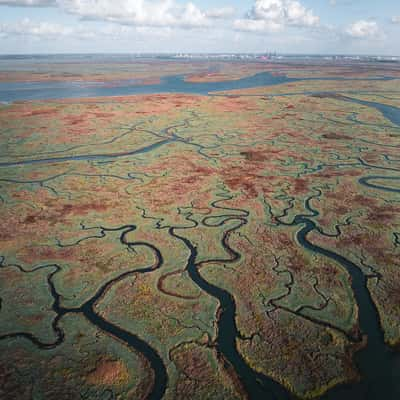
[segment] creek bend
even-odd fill
[[[394,365],[398,365],[398,356],[385,344],[377,310],[367,287],[368,278],[358,266],[340,254],[312,243],[307,236],[312,232],[323,234],[313,220],[319,213],[310,206],[312,195],[306,200],[306,208],[310,213],[306,215],[296,215],[290,224],[277,217],[278,225],[295,226],[299,228],[296,234],[297,243],[305,250],[325,257],[340,265],[351,276],[351,286],[359,311],[359,322],[362,333],[367,336],[367,345],[355,354],[355,361],[362,376],[362,382],[353,384],[335,387],[326,393],[322,398],[329,399],[371,399],[382,398],[394,400],[399,392],[399,385],[393,374]],[[206,216],[201,223],[206,226],[223,226],[228,222],[236,222],[235,226],[225,231],[220,243],[230,257],[197,262],[197,248],[184,234],[184,230],[195,227],[198,222],[192,219],[190,213],[185,218],[192,224],[188,227],[168,226],[168,233],[177,240],[183,243],[189,252],[186,268],[192,281],[202,290],[219,301],[220,309],[216,345],[218,350],[233,367],[251,399],[289,399],[293,397],[284,387],[272,379],[251,369],[236,348],[236,340],[239,336],[236,324],[236,307],[234,297],[227,291],[206,281],[198,270],[200,266],[209,263],[230,263],[240,259],[241,254],[229,245],[229,235],[246,224],[249,211],[220,206],[220,202],[230,199],[229,196],[221,200],[216,200],[211,204],[215,209],[219,209],[225,213],[219,216],[219,223],[213,224]],[[102,285],[92,297],[78,308],[63,308],[52,278],[60,271],[58,266],[48,277],[48,284],[54,300],[53,309],[57,315],[52,326],[58,338],[54,344],[42,344],[33,337],[23,333],[16,334],[31,341],[40,348],[51,348],[64,341],[64,334],[58,326],[59,320],[68,313],[81,313],[94,325],[111,336],[116,338],[143,355],[148,362],[154,374],[154,382],[147,399],[162,399],[168,384],[168,378],[164,362],[156,350],[139,337],[106,320],[94,311],[97,304],[112,285],[134,274],[150,273],[163,265],[162,253],[153,245],[149,243],[127,241],[127,234],[137,229],[134,225],[125,225],[117,228],[96,227],[103,233],[119,231],[121,244],[130,248],[137,246],[145,246],[153,252],[156,261],[153,265],[126,272]],[[98,154],[28,160],[0,163],[0,167],[10,167],[31,164],[119,158],[148,152],[179,139],[171,137],[134,151],[108,154]],[[346,98],[345,100],[376,108],[394,124],[399,125],[399,109],[378,103],[359,101],[355,99]],[[376,175],[360,178],[359,183],[371,189],[394,192],[400,192],[395,188],[375,184],[373,180],[396,180],[400,178]],[[256,85],[265,86],[262,82]]]

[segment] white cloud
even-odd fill
[[[180,5],[173,0],[160,0],[156,1],[140,0],[56,0],[59,6],[69,12],[77,15],[84,19],[94,19],[136,26],[165,27],[165,26],[191,28],[208,26],[210,22],[205,12],[201,11],[197,6],[190,2],[184,5]]]
[[[111,39],[125,39],[146,40],[150,38],[157,39],[168,38],[173,31],[170,27],[153,27],[131,26],[119,24],[106,23],[91,29],[84,25],[75,25],[71,26],[42,21],[40,22],[33,21],[27,17],[17,22],[0,24],[0,37],[23,37],[37,39],[53,39],[57,38],[68,39]]]
[[[273,32],[281,30],[288,26],[305,28],[303,27],[314,27],[318,26],[320,21],[319,17],[314,14],[312,10],[305,7],[297,0],[256,0],[252,8],[247,15],[245,19],[239,19],[234,22],[234,27],[239,30],[258,31],[271,31]]]
[[[282,25],[274,21],[268,21],[262,20],[252,19],[246,18],[248,19],[238,19],[234,21],[234,28],[240,31],[261,32],[277,32],[282,30]]]
[[[177,26],[190,27],[197,27],[206,26],[210,24],[209,20],[207,18],[206,14],[199,9],[192,3],[189,3],[184,6],[183,12],[179,12],[174,16],[175,18],[173,25]]]
[[[381,33],[377,22],[373,21],[359,20],[350,25],[346,30],[345,33],[350,36],[354,38],[363,39],[368,39],[366,38],[372,39],[380,37]]]
[[[4,24],[0,25],[0,30],[3,34],[10,35],[19,35],[42,36],[54,36],[65,35],[69,33],[69,30],[61,25],[51,23],[47,22],[32,22],[29,18],[25,18],[18,22],[11,24]]]
[[[234,9],[230,7],[212,9],[208,11],[201,11],[193,2],[188,2],[183,5],[174,0],[158,0],[154,1],[148,0],[0,0],[0,5],[37,7],[50,6],[54,6],[85,19],[100,20],[136,26],[163,27],[169,26],[174,27],[192,28],[205,27],[211,25],[212,19],[220,19],[229,17],[233,14]]]
[[[3,5],[17,7],[41,7],[52,6],[56,5],[55,0],[0,0],[0,5]]]
[[[205,12],[205,15],[210,18],[221,19],[226,19],[232,17],[235,13],[236,11],[234,7],[223,7],[221,8],[213,8]]]
[[[400,15],[398,16],[393,16],[391,19],[392,23],[396,24],[400,24]]]
[[[89,38],[94,37],[93,33],[81,27],[70,27],[48,22],[35,22],[25,17],[23,20],[10,24],[11,23],[0,24],[0,34],[3,36],[17,36],[40,37],[49,37],[72,36],[76,36],[82,38]]]

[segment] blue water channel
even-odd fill
[[[345,78],[310,78],[302,79],[273,74],[269,72],[262,72],[254,75],[235,80],[215,82],[187,82],[184,75],[179,75],[163,77],[159,84],[143,85],[134,80],[130,80],[114,82],[68,81],[32,82],[0,82],[0,102],[11,102],[21,100],[34,100],[91,97],[122,96],[140,94],[171,93],[186,93],[204,95],[212,92],[251,88],[276,85],[304,80],[348,80]],[[368,80],[390,80],[393,78],[387,77],[368,78]]]
[[[148,85],[141,85],[133,80],[129,80],[124,82],[119,81],[114,87],[111,82],[104,83],[80,81],[68,82],[14,82],[0,83],[0,101],[5,102],[11,102],[21,100],[57,99],[68,98],[96,97],[111,96],[122,96],[140,94],[169,93],[186,93],[204,95],[210,92],[240,89],[274,85],[290,82],[298,81],[299,79],[293,78],[289,78],[283,75],[273,75],[267,71],[237,80],[217,82],[208,82],[194,83],[185,81],[184,75],[170,76],[162,78],[160,83]]]

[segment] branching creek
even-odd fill
[[[222,204],[235,198],[223,189],[216,199],[209,205],[220,214],[211,216],[205,216],[200,222],[205,227],[222,227],[229,223],[234,225],[224,231],[221,241],[221,245],[227,254],[226,258],[212,258],[198,262],[198,253],[196,245],[185,235],[185,230],[196,228],[200,224],[194,219],[191,211],[183,212],[181,207],[177,212],[183,215],[188,224],[181,226],[164,226],[160,218],[156,224],[156,229],[167,229],[169,235],[184,245],[188,252],[186,269],[192,281],[203,291],[217,300],[219,304],[217,319],[217,336],[214,345],[227,366],[233,368],[250,399],[291,399],[295,397],[285,387],[269,377],[252,369],[246,362],[237,349],[236,342],[240,336],[236,324],[236,306],[234,296],[226,290],[210,283],[201,275],[201,267],[207,264],[227,264],[237,262],[242,255],[229,244],[230,235],[248,223],[249,210],[233,208]],[[299,227],[296,233],[297,242],[305,251],[320,255],[340,265],[351,276],[351,288],[359,310],[359,323],[362,335],[367,336],[367,345],[355,353],[355,361],[362,377],[360,382],[335,387],[322,396],[323,399],[399,399],[399,380],[394,378],[395,362],[398,366],[398,355],[385,344],[378,313],[367,286],[368,278],[360,267],[339,253],[312,243],[308,237],[311,232],[325,235],[313,219],[320,214],[311,204],[314,199],[322,195],[322,191],[318,190],[305,200],[306,213],[295,215],[290,223],[284,221],[293,205],[292,202],[280,216],[274,216],[277,226]],[[63,343],[65,335],[59,324],[62,317],[71,313],[81,314],[96,327],[140,354],[146,359],[153,374],[153,381],[146,398],[153,400],[163,398],[168,385],[167,367],[158,351],[138,336],[107,320],[96,311],[96,307],[113,285],[136,274],[147,274],[163,267],[163,257],[160,250],[152,243],[129,241],[127,236],[136,230],[136,225],[130,224],[119,227],[86,227],[82,225],[83,230],[97,230],[101,234],[92,236],[100,239],[112,232],[120,232],[120,244],[132,250],[136,247],[145,247],[153,253],[155,261],[151,265],[126,271],[100,286],[95,294],[79,307],[69,308],[62,305],[62,296],[58,293],[54,280],[61,267],[55,264],[39,266],[31,270],[27,270],[17,265],[7,265],[4,259],[0,260],[0,268],[14,267],[25,273],[31,273],[40,269],[49,269],[47,283],[53,300],[52,309],[56,314],[52,326],[57,339],[52,343],[43,343],[30,333],[20,332],[1,336],[0,341],[19,337],[29,340],[40,349],[50,350]],[[110,158],[134,155],[150,151],[174,140],[183,140],[173,133],[169,137],[144,148],[130,152],[114,154],[101,154],[70,157],[60,157],[0,163],[0,167],[10,167],[19,165]],[[375,180],[398,180],[399,176],[393,177],[373,175],[359,179],[359,183],[370,189],[400,193],[399,189],[374,183]],[[387,116],[393,123],[398,124],[398,119],[391,118],[395,108],[390,106],[390,112]],[[381,105],[378,110],[384,113],[385,106]],[[336,232],[340,236],[340,227],[336,226]],[[144,211],[143,218],[158,219],[146,216]],[[189,122],[185,120],[182,126],[186,126]],[[361,336],[354,339],[361,341]],[[373,108],[375,103],[369,103]]]
[[[207,264],[225,264],[237,262],[242,255],[229,245],[229,236],[246,224],[249,214],[247,210],[219,205],[223,202],[230,200],[234,197],[222,192],[219,199],[212,202],[211,207],[220,210],[222,214],[204,217],[201,221],[202,226],[216,227],[235,222],[234,226],[224,231],[221,243],[227,254],[227,258],[213,258],[197,262],[197,248],[184,234],[185,230],[197,227],[199,223],[192,217],[192,212],[184,212],[178,210],[189,224],[182,226],[164,226],[161,219],[156,223],[156,229],[167,229],[170,235],[183,243],[189,252],[186,268],[192,281],[203,291],[218,300],[219,304],[217,337],[215,341],[216,348],[227,365],[234,369],[250,399],[290,399],[295,398],[287,389],[269,377],[255,371],[246,363],[236,347],[236,340],[241,337],[236,326],[236,307],[234,298],[231,293],[206,281],[199,271],[200,267]],[[320,190],[317,194],[310,195],[305,204],[308,214],[296,215],[291,223],[283,222],[291,207],[287,207],[282,215],[276,217],[277,224],[288,226],[299,226],[296,237],[299,244],[306,250],[326,257],[339,264],[348,272],[352,279],[352,288],[359,310],[359,322],[362,333],[368,337],[368,345],[356,353],[355,360],[363,378],[360,383],[335,387],[322,397],[326,399],[376,399],[379,394],[386,393],[385,399],[391,399],[393,381],[391,377],[392,365],[396,354],[385,345],[377,311],[367,288],[367,278],[359,267],[338,253],[313,244],[308,238],[309,233],[314,231],[324,234],[311,218],[318,216],[318,211],[311,206],[311,201],[321,195]],[[99,236],[91,235],[83,239],[105,237],[108,232],[121,232],[120,239],[121,244],[131,249],[140,246],[146,247],[153,252],[155,260],[152,265],[142,268],[137,268],[123,273],[103,284],[92,297],[79,307],[73,308],[64,307],[61,303],[61,298],[55,286],[54,277],[60,270],[59,265],[44,265],[28,271],[19,266],[15,266],[23,272],[30,273],[42,268],[53,269],[47,279],[50,292],[54,300],[52,308],[57,315],[53,322],[53,328],[57,338],[54,343],[42,343],[32,335],[21,332],[3,336],[0,340],[15,337],[22,337],[29,340],[40,349],[51,349],[64,342],[64,333],[59,326],[60,318],[69,313],[81,313],[100,330],[121,341],[144,357],[153,371],[154,381],[147,397],[149,399],[162,399],[168,384],[168,378],[165,364],[156,350],[138,336],[108,321],[96,312],[95,307],[114,284],[136,274],[150,273],[163,265],[162,253],[152,244],[143,242],[127,241],[127,235],[135,231],[136,225],[126,225],[114,228],[98,227],[86,227],[82,224],[82,230],[96,230],[100,232]]]
[[[110,335],[124,343],[129,347],[138,351],[147,361],[153,372],[154,380],[151,390],[146,398],[151,399],[160,399],[165,392],[168,380],[167,375],[166,368],[159,354],[146,342],[135,335],[111,323],[105,319],[95,311],[95,306],[115,283],[119,282],[126,278],[135,274],[140,274],[149,273],[161,267],[163,263],[163,258],[161,253],[156,247],[151,244],[143,242],[128,242],[127,235],[137,229],[135,225],[126,225],[118,228],[110,228],[98,227],[104,237],[107,232],[116,232],[121,231],[120,240],[121,244],[132,250],[136,247],[140,246],[149,248],[154,254],[155,261],[152,265],[141,268],[137,268],[123,273],[103,284],[92,297],[79,307],[73,308],[66,308],[61,303],[61,297],[57,290],[53,281],[54,277],[61,269],[59,265],[46,265],[37,267],[31,271],[27,271],[17,265],[12,265],[22,272],[34,272],[41,268],[52,268],[53,270],[48,276],[47,281],[53,300],[52,309],[57,315],[53,322],[52,326],[57,338],[54,343],[42,343],[32,335],[22,332],[1,336],[0,340],[19,337],[26,338],[41,349],[51,349],[61,344],[64,340],[64,333],[59,326],[59,322],[62,317],[69,313],[81,313],[94,325],[100,330]],[[2,262],[1,267],[6,267]]]
[[[379,318],[378,312],[369,292],[367,285],[368,278],[361,268],[342,255],[312,243],[307,237],[313,230],[324,236],[322,231],[312,219],[318,216],[319,212],[311,206],[311,201],[323,193],[319,191],[317,195],[310,195],[305,202],[305,208],[310,213],[296,215],[292,221],[288,223],[282,220],[287,214],[291,206],[288,207],[282,215],[275,218],[278,225],[289,226],[298,226],[299,229],[296,234],[296,239],[299,245],[310,252],[321,255],[337,263],[348,272],[351,278],[351,287],[359,312],[359,324],[362,334],[367,336],[367,346],[355,353],[355,360],[362,377],[362,381],[356,384],[339,386],[328,392],[323,398],[328,399],[376,399],[381,398],[394,399],[394,393],[400,389],[394,378],[394,368],[399,356],[385,344]],[[336,236],[341,235],[338,227]]]

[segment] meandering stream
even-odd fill
[[[400,398],[399,355],[391,350],[385,343],[378,313],[367,286],[368,279],[361,268],[347,258],[331,249],[324,248],[312,242],[309,238],[311,232],[322,234],[313,218],[318,216],[318,211],[311,206],[311,201],[315,196],[311,195],[304,204],[308,214],[297,214],[291,222],[285,222],[283,216],[277,217],[277,224],[298,227],[296,238],[299,245],[306,251],[323,256],[336,263],[351,276],[351,286],[359,311],[359,322],[362,333],[368,336],[367,345],[355,354],[355,361],[361,373],[362,381],[351,385],[338,386],[327,393],[325,399],[374,399],[396,400]],[[234,226],[225,230],[220,243],[227,253],[226,258],[197,261],[198,255],[196,246],[185,236],[185,230],[195,228],[198,222],[187,215],[188,226],[170,226],[167,231],[173,238],[183,243],[188,250],[187,269],[189,276],[196,285],[219,302],[218,330],[216,341],[217,349],[237,373],[250,399],[289,399],[293,397],[289,391],[273,379],[255,371],[247,364],[237,349],[236,342],[239,335],[236,325],[236,305],[233,295],[224,289],[210,283],[201,276],[200,267],[208,263],[231,263],[240,259],[241,254],[229,245],[229,235],[246,224],[249,216],[249,211],[221,206],[221,202],[230,200],[229,196],[212,202],[211,206],[222,213],[214,224],[208,216],[200,222],[205,226],[222,227],[226,224],[234,222]],[[52,348],[63,342],[64,334],[58,325],[60,318],[69,313],[80,313],[99,329],[118,339],[142,355],[148,362],[154,374],[154,382],[147,398],[154,400],[162,398],[168,385],[168,378],[165,364],[158,352],[140,337],[106,320],[96,312],[96,305],[114,284],[134,274],[149,273],[163,266],[162,253],[150,243],[127,241],[127,234],[137,229],[133,224],[116,228],[97,227],[103,236],[95,236],[101,239],[108,232],[120,232],[120,243],[127,247],[145,246],[153,252],[155,260],[154,265],[125,272],[103,284],[91,298],[78,308],[67,308],[62,305],[53,280],[60,269],[56,266],[44,266],[39,268],[54,268],[48,276],[48,284],[54,300],[52,308],[57,314],[52,326],[57,338],[54,343],[42,343],[28,333],[20,332],[0,338],[23,337],[42,349]],[[46,84],[26,86],[0,84],[0,100],[13,101],[20,99],[54,98],[116,95],[143,93],[178,92],[202,94],[217,91],[272,85],[297,80],[265,73],[261,73],[241,80],[215,83],[186,83],[182,76],[165,78],[160,85],[135,86],[111,88],[99,86],[91,87]],[[52,157],[18,160],[0,163],[0,168],[77,161],[106,160],[146,153],[174,141],[183,141],[177,135],[173,134],[147,146],[127,152]],[[380,103],[364,101],[349,97],[341,96],[342,100],[374,108],[383,114],[392,124],[400,126],[400,109]],[[395,176],[373,175],[360,178],[359,183],[372,190],[394,193],[400,193],[396,187],[380,185],[379,181],[396,181],[400,179],[399,174]],[[5,267],[1,261],[0,267]]]

